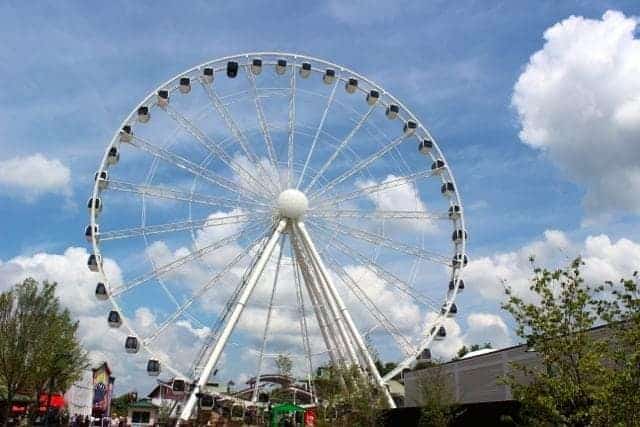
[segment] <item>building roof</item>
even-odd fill
[[[152,403],[150,399],[141,399],[128,407],[131,409],[158,409],[158,407]]]

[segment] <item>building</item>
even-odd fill
[[[421,387],[437,374],[443,379],[445,384],[450,390],[455,401],[461,404],[470,404],[496,402],[512,402],[513,398],[510,387],[499,380],[511,371],[511,363],[534,367],[540,363],[538,353],[524,344],[498,350],[491,350],[485,349],[470,353],[463,358],[423,369],[406,372],[404,376],[405,382],[405,406],[421,406]],[[610,331],[605,325],[591,329],[590,333],[594,339],[606,339]],[[516,370],[516,379],[524,383],[527,379]]]
[[[159,408],[152,403],[151,399],[141,399],[130,406],[128,410],[126,425],[132,427],[155,426],[158,422]]]

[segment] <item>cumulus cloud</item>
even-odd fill
[[[640,191],[640,81],[640,41],[635,36],[638,20],[615,11],[608,11],[598,20],[572,16],[554,25],[544,32],[544,47],[531,56],[528,64],[515,85],[512,101],[517,110],[521,124],[520,139],[529,146],[546,151],[550,160],[558,166],[573,181],[585,187],[586,193],[584,204],[591,219],[623,210],[640,214],[640,199],[636,196]]]
[[[529,258],[535,257],[536,264],[549,268],[564,266],[574,257],[580,255],[585,263],[583,275],[587,283],[600,284],[606,280],[616,281],[623,277],[629,277],[640,265],[640,244],[625,238],[613,241],[606,235],[589,236],[581,243],[571,241],[563,232],[555,230],[546,230],[543,239],[535,241],[517,250],[471,260],[465,272],[465,281],[471,291],[477,292],[485,298],[496,300],[504,299],[503,282],[524,298],[533,298],[529,289],[532,273]]]
[[[361,182],[356,185],[360,188],[364,188],[392,182],[399,182],[402,184],[390,186],[390,188],[370,194],[367,194],[367,198],[374,204],[377,211],[414,211],[424,213],[428,213],[426,204],[422,201],[415,183],[390,174],[383,180],[379,183],[372,180]],[[435,224],[431,221],[427,219],[399,219],[395,220],[388,220],[392,226],[408,231],[420,231],[431,232],[436,229]]]
[[[58,194],[66,196],[71,196],[71,174],[69,168],[57,159],[48,159],[40,153],[26,157],[17,157],[5,160],[0,160],[0,191],[32,201],[45,194]]]
[[[440,341],[433,341],[430,347],[432,351],[433,356],[442,360],[448,360],[455,356],[460,348],[465,345],[468,347],[474,344],[483,344],[487,342],[491,343],[492,347],[497,349],[507,347],[513,344],[512,338],[510,334],[507,326],[503,319],[498,315],[491,313],[474,312],[468,315],[465,320],[466,327],[462,328],[456,319],[449,318],[444,321],[444,325],[447,333],[447,339]],[[428,325],[435,320],[435,313],[430,313],[426,318]]]

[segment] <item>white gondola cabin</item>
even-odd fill
[[[444,326],[440,326],[435,336],[434,335],[434,339],[440,341],[445,339],[446,337],[446,330]]]
[[[426,348],[424,349],[423,349],[417,357],[416,359],[419,361],[430,361],[431,359],[432,358],[430,349]]]
[[[432,149],[433,147],[433,142],[426,138],[419,143],[418,148],[419,152],[424,155],[428,155]]]
[[[98,282],[96,286],[95,293],[96,299],[103,301],[108,299],[108,293],[105,284],[101,282]]]
[[[99,214],[102,210],[102,206],[101,199],[99,198],[90,198],[87,203],[87,207],[90,213],[95,206],[95,210],[96,214]]]
[[[91,225],[87,225],[85,229],[85,238],[90,244],[93,240],[94,236],[95,236],[96,241],[99,241],[99,226],[100,225],[96,224],[92,227]]]
[[[131,354],[138,353],[140,347],[138,338],[134,336],[128,336],[125,341],[125,348],[126,352]]]
[[[185,380],[181,379],[173,379],[172,384],[172,391],[176,393],[182,393],[186,391],[186,384]]]
[[[368,105],[373,106],[378,101],[380,96],[378,91],[376,90],[369,90],[371,91],[367,94],[366,99]]]
[[[214,398],[212,395],[208,394],[201,394],[199,398],[199,405],[201,410],[212,410],[214,406]]]
[[[108,153],[107,158],[107,163],[110,165],[115,165],[119,162],[120,156],[119,149],[115,146],[111,146]]]
[[[442,174],[442,173],[445,169],[445,162],[441,159],[436,159],[432,164],[431,166],[431,170],[433,174],[438,175]]]
[[[357,90],[358,84],[358,80],[354,78],[349,78],[345,84],[345,89],[347,93],[352,94]]]
[[[458,219],[460,216],[461,210],[459,205],[453,205],[451,206],[450,206],[448,211],[448,215],[450,219]]]
[[[448,310],[446,304],[442,307],[441,312],[444,315],[451,318],[455,317],[458,312],[458,311],[457,307],[455,303],[452,303]]]
[[[131,141],[133,135],[132,130],[130,125],[124,125],[120,131],[119,135],[121,136],[119,137],[121,142],[125,142],[127,143]]]
[[[150,116],[149,107],[147,106],[140,106],[137,111],[137,119],[139,123],[146,123],[150,120]]]
[[[450,197],[454,195],[455,193],[455,188],[453,183],[451,182],[446,182],[442,184],[441,189],[441,193],[446,197]]]
[[[229,61],[227,64],[226,71],[227,77],[231,78],[235,78],[237,75],[239,66],[237,62],[233,61]]]
[[[214,78],[214,72],[213,68],[209,67],[205,67],[202,72],[202,81],[206,84],[210,84],[213,82]]]
[[[278,75],[282,75],[286,73],[287,65],[287,61],[284,59],[278,59],[275,68],[276,72]]]
[[[102,266],[102,257],[101,255],[91,254],[88,258],[87,264],[90,271],[94,272],[98,272]]]
[[[94,176],[94,180],[98,182],[98,188],[101,190],[105,190],[108,186],[109,181],[108,180],[108,175],[107,171],[102,171],[96,172]]]
[[[262,59],[258,58],[256,58],[252,60],[251,67],[250,67],[252,74],[257,75],[259,75],[262,71]]]
[[[323,77],[323,82],[326,84],[331,84],[335,81],[336,75],[336,73],[334,69],[326,69],[324,74]]]
[[[109,312],[108,317],[108,325],[112,328],[119,328],[122,324],[122,320],[120,315],[117,311],[113,310]]]
[[[459,244],[468,239],[468,234],[466,230],[458,229],[457,229],[453,231],[452,237],[452,241],[457,244]]]
[[[165,108],[169,103],[169,91],[165,89],[162,89],[157,91],[157,103],[161,108]]]
[[[397,117],[399,113],[399,106],[395,104],[390,104],[386,109],[385,113],[388,119],[392,120],[397,118]]]
[[[462,292],[464,290],[465,286],[464,280],[460,279],[459,281],[458,279],[458,292]],[[453,291],[455,288],[455,283],[452,279],[449,283],[449,291]]]
[[[403,128],[403,132],[405,136],[409,136],[414,134],[417,128],[417,124],[416,122],[412,120],[407,120],[409,121],[406,121]]]
[[[456,254],[452,259],[452,266],[454,267],[458,267],[462,264],[463,267],[467,265],[468,263],[468,258],[466,254],[464,255],[460,254]]]
[[[301,65],[299,73],[302,78],[307,78],[310,76],[311,72],[311,64],[307,62],[303,62]]]
[[[161,370],[161,366],[159,361],[154,359],[149,359],[147,363],[147,372],[149,376],[157,376],[160,374]]]
[[[184,94],[188,94],[191,90],[191,81],[189,77],[181,77],[179,83],[179,89],[180,93]]]

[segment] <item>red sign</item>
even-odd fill
[[[316,417],[315,413],[313,409],[308,409],[304,414],[304,420],[305,426],[309,426],[311,427],[315,426],[315,421]]]

